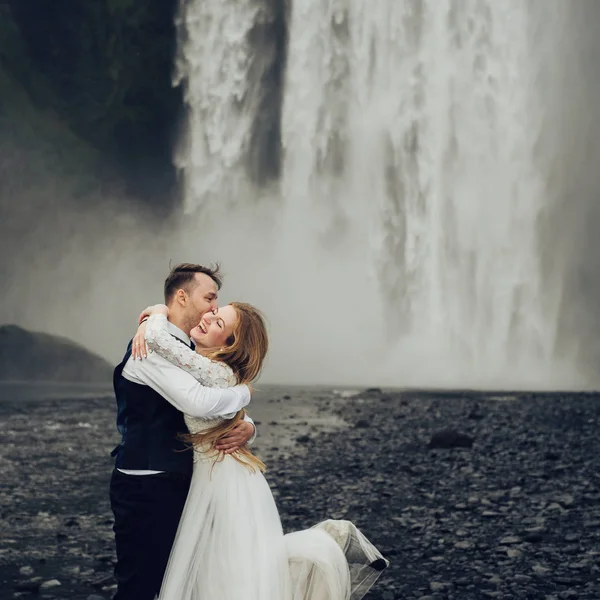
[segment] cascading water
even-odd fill
[[[228,274],[226,295],[255,302],[270,315],[274,348],[268,373],[271,379],[349,383],[370,381],[396,385],[519,386],[545,387],[571,385],[578,380],[572,360],[558,360],[557,341],[561,294],[561,273],[544,273],[542,227],[557,201],[549,187],[551,153],[545,147],[548,110],[548,62],[567,9],[562,2],[525,3],[520,0],[307,0],[288,3],[263,0],[190,0],[182,5],[179,74],[189,111],[187,137],[176,159],[184,175],[186,222],[182,254],[193,241],[201,256],[222,260]],[[281,94],[280,137],[281,173],[266,183],[255,176],[256,129],[274,126],[265,115],[265,97]],[[282,81],[267,77],[278,60],[267,40],[282,12],[287,24],[287,46]]]

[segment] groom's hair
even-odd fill
[[[216,264],[215,266],[207,267],[198,264],[186,263],[181,263],[172,268],[164,283],[164,299],[167,304],[179,289],[187,289],[194,280],[197,273],[201,273],[209,276],[216,284],[219,290],[222,285],[222,278],[220,272],[220,265]]]

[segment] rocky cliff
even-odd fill
[[[68,339],[43,333],[31,332],[14,325],[2,325],[0,329],[0,381],[40,381],[90,383],[111,383],[113,366],[102,358]]]

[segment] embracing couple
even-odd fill
[[[110,487],[117,555],[115,574],[119,586],[114,600],[259,600],[357,600],[363,597],[388,563],[352,522],[327,520],[310,529],[284,535],[275,501],[263,474],[266,466],[248,449],[256,434],[253,420],[244,412],[251,399],[250,384],[259,376],[268,348],[268,337],[263,316],[254,306],[236,302],[218,308],[217,299],[221,283],[219,270],[194,264],[181,264],[172,269],[164,284],[165,304],[146,308],[140,317],[140,325],[114,375],[118,427],[123,439],[113,452],[116,462]]]

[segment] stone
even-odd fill
[[[514,536],[508,536],[503,538],[499,541],[500,545],[510,545],[517,544],[521,542],[521,538]]]
[[[102,587],[110,584],[114,581],[114,577],[111,575],[104,575],[98,578],[97,578],[92,582],[92,586],[96,588],[102,588]]]
[[[429,442],[428,447],[431,449],[440,449],[463,448],[471,448],[474,442],[474,438],[465,434],[456,431],[447,429],[449,430],[442,430],[433,434]]]
[[[536,532],[525,533],[523,536],[523,541],[530,543],[537,543],[541,542],[544,538],[542,532],[538,531]]]
[[[40,590],[48,590],[62,585],[60,581],[56,579],[52,579],[44,582],[40,585]]]
[[[34,574],[34,570],[31,566],[27,565],[22,567],[19,570],[20,575],[26,576],[30,576]]]
[[[440,592],[444,591],[450,587],[451,586],[447,583],[441,582],[437,582],[433,581],[435,582],[430,582],[429,586],[432,592]]]
[[[539,575],[543,575],[552,571],[548,568],[538,564],[534,564],[536,565],[533,565],[532,570],[533,572]]]
[[[22,582],[18,582],[15,587],[16,591],[24,592],[37,593],[40,588],[40,581],[26,581]]]
[[[564,508],[568,508],[573,506],[575,502],[575,501],[574,497],[570,494],[564,494],[557,496],[554,498],[556,502],[563,506]]]

